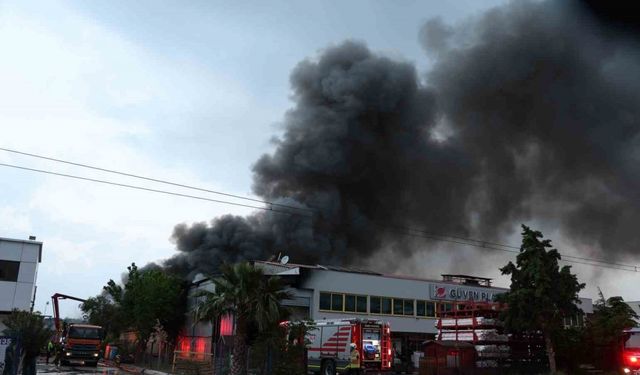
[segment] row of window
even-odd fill
[[[435,317],[438,311],[450,311],[454,308],[452,303],[437,303],[433,301],[408,299],[375,296],[357,295],[338,293],[320,292],[320,301],[319,306],[320,310],[338,312],[368,313],[372,314],[426,317]],[[368,310],[367,307],[367,299],[368,301]]]

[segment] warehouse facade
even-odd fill
[[[435,323],[438,312],[453,310],[456,303],[468,301],[485,302],[493,301],[494,297],[509,290],[493,286],[490,279],[463,275],[443,275],[441,280],[386,274],[351,268],[317,265],[308,265],[263,261],[254,261],[254,265],[262,270],[266,275],[277,276],[284,281],[293,297],[282,302],[291,310],[291,320],[370,319],[379,319],[391,325],[393,347],[403,363],[412,363],[412,353],[420,350],[423,342],[435,338],[437,331]],[[222,342],[231,342],[226,337],[233,334],[232,321],[226,318],[212,324],[188,322],[181,350],[200,352],[204,348],[207,353],[215,352],[215,357],[221,357]],[[203,279],[192,284],[192,296],[199,290],[213,291],[211,280]],[[582,299],[580,307],[586,315],[593,312],[591,299]],[[583,320],[579,318],[567,318],[565,325],[581,325]],[[192,308],[198,303],[193,296],[189,303]],[[211,347],[207,342],[214,342]]]
[[[285,302],[294,312],[294,318],[315,320],[332,319],[379,319],[391,324],[393,345],[398,353],[407,362],[413,352],[420,350],[422,343],[426,340],[435,338],[437,331],[435,324],[437,312],[453,310],[455,303],[468,301],[483,302],[493,301],[494,297],[509,290],[493,286],[490,279],[464,275],[442,275],[442,280],[436,280],[380,273],[350,268],[316,265],[284,264],[276,262],[255,261],[255,266],[262,268],[265,274],[280,276],[291,288],[294,298]],[[583,298],[580,307],[585,314],[592,314],[592,300]],[[568,324],[581,325],[583,319],[567,318]]]

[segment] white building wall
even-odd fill
[[[640,316],[640,301],[625,301],[638,316]],[[639,320],[640,322],[640,319]]]
[[[380,319],[390,323],[393,331],[397,332],[420,333],[436,333],[435,318],[425,317],[404,317],[400,316],[356,313],[343,313],[324,311],[319,310],[319,302],[320,292],[331,292],[373,296],[400,298],[419,300],[434,300],[431,295],[431,289],[446,283],[372,275],[324,270],[312,270],[303,283],[302,288],[311,290],[313,294],[310,309],[312,320],[366,317],[373,319]],[[505,291],[504,289],[492,288],[473,287],[451,284],[446,284],[451,286],[471,290],[479,290],[494,294]]]
[[[35,296],[35,290],[38,266],[41,260],[42,243],[40,242],[0,238],[0,261],[8,261],[19,262],[18,276],[16,280],[0,280],[0,312],[9,312],[14,309],[26,310],[30,310]]]

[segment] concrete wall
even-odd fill
[[[38,266],[41,260],[41,255],[42,243],[33,241],[26,241],[0,238],[0,260],[13,261],[19,262],[19,269],[17,281],[0,281],[0,311],[10,311],[14,308],[24,310],[30,310],[34,298]]]

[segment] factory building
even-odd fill
[[[303,319],[319,320],[330,319],[379,319],[389,323],[392,331],[392,343],[399,355],[408,355],[418,350],[424,341],[435,338],[437,331],[435,324],[438,311],[450,311],[457,302],[469,301],[484,302],[492,301],[495,296],[509,290],[494,286],[491,279],[471,276],[446,274],[439,280],[387,274],[351,268],[317,265],[306,265],[281,262],[255,261],[255,266],[261,268],[266,275],[280,276],[290,289],[293,298],[283,302],[292,313],[292,320]],[[223,336],[218,331],[232,334],[232,329],[228,329],[229,321],[216,322],[217,327],[207,324],[206,326],[189,324],[193,337],[189,346],[193,349],[198,345],[209,348],[208,344],[197,344],[211,339],[215,342]],[[592,300],[583,298],[580,307],[586,315],[593,313]],[[207,279],[194,283],[194,290],[201,288],[212,290],[213,285]],[[565,322],[567,326],[584,324],[582,318],[568,317]]]
[[[435,338],[437,331],[435,324],[436,316],[439,311],[450,311],[456,302],[470,301],[483,302],[493,301],[494,296],[508,291],[508,289],[492,286],[492,279],[463,275],[443,274],[441,280],[428,279],[406,276],[386,274],[350,268],[316,265],[284,264],[277,262],[268,262],[256,261],[255,265],[262,268],[266,274],[281,276],[291,287],[295,299],[284,302],[295,312],[295,318],[306,318],[314,320],[347,318],[380,319],[391,324],[393,345],[398,352],[411,353],[420,349],[421,343],[426,340]],[[581,308],[586,315],[593,312],[591,299],[582,299]],[[576,318],[567,318],[568,324],[580,325],[584,320]]]

